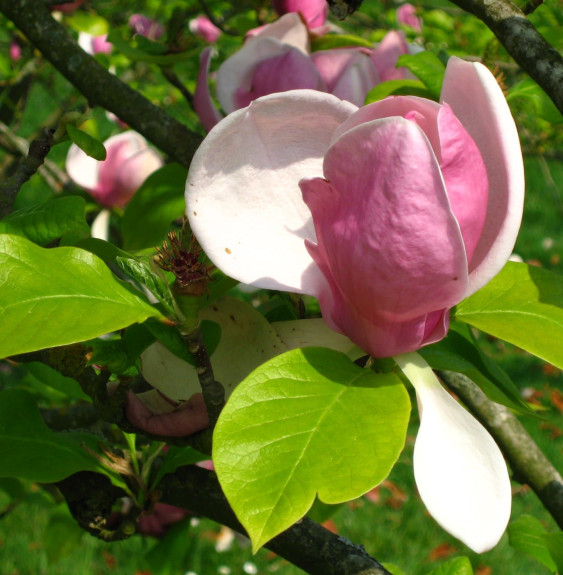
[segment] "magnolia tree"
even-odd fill
[[[514,522],[510,542],[554,571],[563,569],[562,560],[563,480],[516,418],[533,412],[515,385],[481,348],[479,331],[511,343],[559,368],[563,367],[563,297],[559,275],[512,259],[524,209],[524,152],[542,149],[560,146],[563,102],[563,59],[535,28],[562,44],[550,25],[563,17],[558,7],[461,0],[440,8],[365,3],[324,1],[146,3],[143,14],[93,1],[55,5],[45,0],[2,0],[0,143],[6,154],[0,186],[0,357],[4,358],[0,396],[0,476],[56,489],[80,527],[109,542],[145,533],[166,541],[168,528],[188,515],[206,517],[249,536],[254,553],[264,545],[310,574],[402,573],[320,525],[343,503],[359,498],[384,482],[404,451],[408,428],[416,436],[411,470],[428,518],[477,554],[495,548],[510,522],[513,481],[531,486],[555,522],[548,529],[532,518]],[[436,573],[473,573],[469,560],[459,556]],[[168,573],[170,557],[160,553],[150,572]],[[461,24],[455,39],[444,22]],[[38,77],[48,89],[33,93]],[[400,566],[402,557],[383,558]]]

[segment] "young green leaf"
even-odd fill
[[[563,368],[563,348],[560,344],[563,340],[563,280],[560,276],[544,269],[520,263],[508,262],[501,272],[486,285],[455,308],[455,319],[466,323],[494,336],[509,342],[551,363],[559,368]]]
[[[523,399],[518,389],[507,374],[483,352],[479,348],[469,326],[456,322],[452,322],[447,337],[439,342],[423,348],[418,351],[433,369],[451,371],[464,374],[477,384],[491,400],[528,415],[534,412]]]
[[[464,556],[465,557],[459,557],[449,560],[442,564],[437,568],[431,571],[428,575],[473,575],[474,573],[471,563],[468,558]]]
[[[529,515],[522,515],[508,525],[508,532],[510,545],[516,549],[524,553],[533,557],[553,572],[556,572],[557,567],[548,549],[544,537],[549,534],[539,519]]]
[[[89,156],[99,161],[104,161],[106,158],[106,150],[102,142],[70,124],[67,124],[66,129],[71,140],[83,151]]]
[[[75,233],[85,237],[89,235],[90,230],[86,222],[84,213],[85,205],[84,199],[77,196],[68,196],[53,199],[31,207],[18,210],[14,212],[0,221],[0,234],[12,234],[22,236],[40,245],[45,246],[64,235],[68,233]]]
[[[380,374],[358,367],[344,354],[324,348],[306,348],[291,351],[272,359],[255,370],[236,388],[220,417],[213,437],[213,460],[220,483],[232,507],[249,534],[255,550],[300,519],[309,511],[317,495],[322,502],[334,504],[356,498],[373,488],[387,476],[403,448],[410,409],[408,394],[395,374]]]
[[[445,71],[445,67],[441,60],[432,52],[424,51],[416,54],[405,54],[399,57],[397,63],[397,67],[407,67],[417,78],[421,80],[431,93],[434,100],[439,100]]]
[[[96,446],[91,437],[84,434],[56,433],[50,430],[44,422],[32,396],[27,392],[16,389],[8,389],[0,392],[0,477],[14,477],[42,482],[51,482],[58,481],[81,470],[99,471],[98,463],[81,447],[83,442],[88,443],[91,448]]]
[[[432,98],[432,95],[424,84],[420,80],[406,79],[400,79],[396,80],[388,80],[377,85],[369,91],[366,97],[365,104],[367,104],[381,100],[391,95],[412,95],[427,98]]]
[[[101,260],[90,253],[77,248],[65,247],[44,249],[19,236],[1,235],[0,240],[0,300],[2,304],[0,311],[0,357],[83,341],[124,327],[152,316],[158,316],[159,312],[126,284],[115,277]]]
[[[158,246],[162,243],[171,227],[171,223],[182,216],[185,210],[184,190],[187,172],[181,165],[172,163],[164,166],[150,175],[140,188],[126,207],[122,222],[123,243],[126,250],[139,250],[145,248]]]

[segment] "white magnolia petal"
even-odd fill
[[[242,282],[260,287],[314,294],[320,282],[325,281],[305,247],[304,239],[316,240],[310,210],[303,201],[298,182],[305,177],[322,176],[322,162],[334,130],[358,108],[331,95],[311,90],[295,90],[258,98],[247,108],[231,113],[211,131],[194,156],[186,184],[187,213],[191,227],[204,250],[216,266],[228,275]]]
[[[203,310],[200,318],[218,323],[221,328],[221,339],[211,358],[215,377],[224,386],[227,399],[238,384],[253,370],[266,361],[288,350],[270,323],[256,310],[244,302],[231,298],[223,298]],[[154,387],[174,401],[187,401],[194,393],[200,393],[201,389],[195,367],[177,357],[158,342],[148,347],[141,355],[143,377]]]
[[[486,220],[482,234],[472,259],[468,288],[466,297],[478,290],[500,271],[512,253],[522,218],[525,185],[523,162],[517,129],[502,91],[493,75],[481,63],[471,63],[452,57],[448,62],[440,100],[449,104],[458,118],[474,140],[480,150],[486,166],[490,189]]]
[[[106,209],[102,209],[96,217],[92,223],[91,228],[91,236],[94,238],[109,241],[109,230],[111,215],[111,211]]]
[[[298,49],[305,54],[309,54],[310,50],[309,31],[301,16],[293,11],[282,16],[272,23],[262,27],[255,35],[250,37],[249,42],[251,41],[252,37],[259,38],[267,37],[271,38],[275,38]]]
[[[272,325],[288,348],[289,349],[294,349],[312,346],[319,347],[323,347],[343,352],[353,360],[366,355],[366,354],[346,336],[335,331],[328,327],[324,320],[320,318],[306,319],[274,322]]]
[[[69,149],[66,160],[65,168],[70,178],[78,185],[87,190],[91,191],[96,189],[99,181],[99,170],[100,162],[89,156],[79,148],[76,144],[72,144]]]
[[[414,460],[415,478],[420,495],[429,512],[443,528],[475,551],[481,553],[495,546],[504,532],[510,516],[511,506],[511,488],[506,464],[498,447],[484,427],[447,393],[427,363],[417,353],[411,353],[394,357],[400,368],[416,389],[421,422],[415,445]]]

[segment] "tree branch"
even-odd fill
[[[563,479],[552,464],[541,451],[520,422],[509,409],[488,399],[478,386],[465,376],[457,373],[440,371],[439,375],[449,388],[456,393],[463,402],[476,417],[489,431],[503,452],[511,467],[518,482],[528,484],[534,491],[561,528],[563,528]]]
[[[140,133],[160,149],[188,168],[193,155],[203,138],[189,130],[185,126],[157,107],[139,93],[132,89],[104,68],[93,58],[84,52],[68,34],[64,27],[54,20],[45,4],[40,0],[0,0],[0,11],[15,24],[55,68],[65,77],[87,98],[91,105],[98,105],[112,112],[119,118]]]
[[[304,518],[264,546],[268,548],[311,575],[392,575],[374,559],[368,555],[364,549],[333,533],[307,518]],[[238,521],[221,490],[215,474],[195,466],[188,466],[177,469],[174,474],[165,475],[156,488],[162,492],[161,502],[185,508],[199,515],[204,516],[244,534],[244,529]]]
[[[544,90],[563,114],[563,56],[549,44],[526,17],[524,13],[508,0],[451,0],[451,2],[482,20],[495,35],[513,58]]]

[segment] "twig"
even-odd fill
[[[43,163],[46,156],[51,148],[53,131],[49,130],[45,130],[43,137],[33,140],[30,145],[27,155],[21,159],[16,168],[15,173],[0,183],[0,218],[6,216],[11,212],[18,193],[21,187],[38,169]]]
[[[482,20],[495,35],[513,58],[544,90],[563,115],[563,58],[559,52],[549,44],[526,17],[524,13],[508,0],[451,0],[451,2]]]
[[[548,511],[554,518],[560,527],[563,528],[563,479],[556,469],[541,451],[520,422],[509,409],[488,399],[478,386],[465,376],[460,374],[449,372],[439,372],[439,375],[451,390],[455,392],[467,407],[488,430],[501,448],[513,471],[517,481],[527,484],[532,488]]]
[[[0,11],[15,24],[55,68],[73,84],[88,100],[92,106],[98,105],[110,111],[170,156],[188,168],[191,160],[202,139],[164,111],[155,106],[147,99],[109,72],[92,57],[84,52],[69,35],[63,26],[54,20],[44,2],[37,0],[0,0]]]
[[[354,544],[342,537],[334,534],[308,518],[304,518],[281,534],[270,541],[265,546],[311,575],[392,575],[373,558],[369,556],[363,547]],[[165,475],[159,483],[158,488],[163,494],[161,500],[166,503],[187,509],[199,515],[209,518],[244,534],[244,529],[238,521],[222,492],[215,474],[195,466],[185,466],[176,470],[174,474]]]

